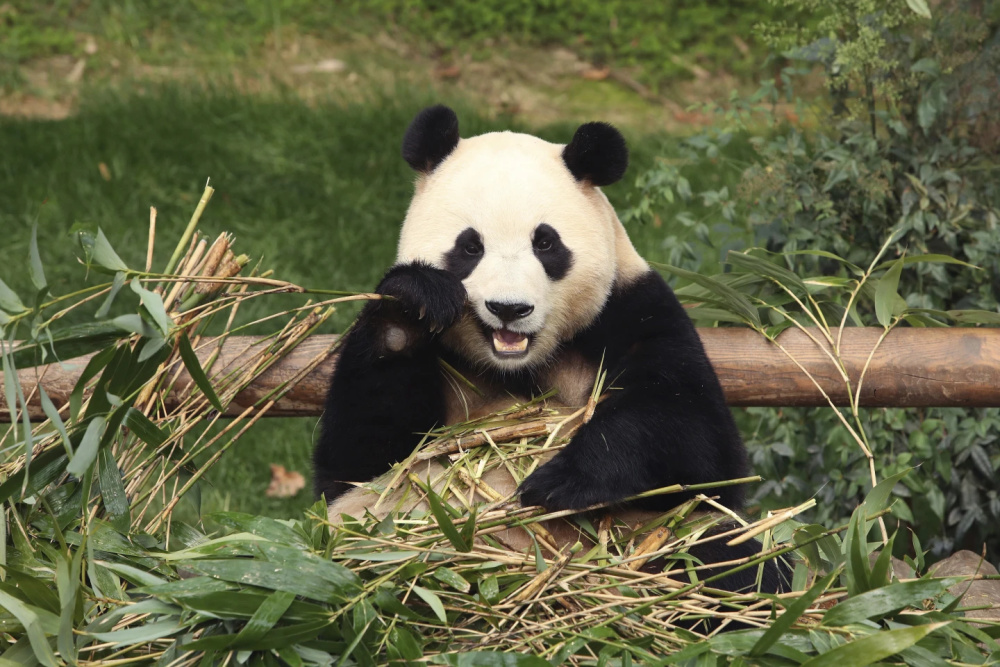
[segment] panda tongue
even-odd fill
[[[493,331],[493,341],[495,350],[499,352],[524,352],[527,348],[527,336],[523,334],[504,329]]]

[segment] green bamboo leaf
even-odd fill
[[[875,620],[893,611],[913,606],[919,606],[924,600],[937,597],[953,585],[968,580],[962,576],[938,579],[926,578],[912,581],[898,582],[862,593],[837,604],[826,612],[821,625],[830,626],[843,626],[869,619]]]
[[[865,507],[862,503],[854,512],[851,517],[843,545],[844,553],[846,560],[845,567],[846,581],[849,594],[853,596],[862,593],[871,589],[869,564],[867,546],[867,530],[861,527],[867,528],[867,524],[864,518]]]
[[[108,519],[113,526],[124,533],[128,531],[131,523],[130,507],[120,472],[111,447],[105,447],[99,451],[98,479],[104,505],[108,515]]]
[[[117,295],[125,283],[127,275],[123,272],[117,272],[114,277],[108,294],[99,310],[95,314],[95,319],[102,319],[106,317]]]
[[[432,513],[435,517],[442,532],[456,550],[465,553],[471,551],[471,544],[463,539],[463,538],[448,515],[440,498],[428,484],[425,488]]]
[[[107,348],[109,344],[122,337],[120,329],[109,322],[74,325],[57,331],[47,340],[39,340],[21,343],[14,351],[13,358],[16,367],[24,368],[47,363],[49,353],[59,360],[68,360]]]
[[[755,328],[760,329],[761,325],[759,314],[747,298],[728,285],[716,279],[666,264],[650,263],[655,267],[666,271],[697,284],[715,295],[725,307]]]
[[[25,630],[32,649],[38,662],[47,667],[56,667],[57,661],[47,638],[36,608],[26,604],[0,589],[0,607],[4,608],[14,616]]]
[[[866,273],[862,268],[835,254],[827,251],[807,249],[780,253],[787,256],[805,255],[821,257],[834,260],[847,268],[853,273],[858,276],[862,276]]]
[[[875,301],[876,315],[879,322],[883,327],[888,327],[891,323],[892,317],[897,307],[897,299],[900,298],[897,291],[901,272],[904,264],[904,258],[896,259],[879,281],[875,294]]]
[[[29,310],[21,301],[17,294],[7,286],[3,280],[0,280],[0,309],[13,314],[17,314]]]
[[[123,331],[136,334],[148,338],[159,336],[158,331],[150,325],[138,314],[122,315],[112,319],[110,322]]]
[[[107,347],[90,359],[85,367],[83,372],[78,379],[70,396],[70,420],[74,422],[78,419],[82,403],[82,398],[84,390],[88,382],[103,369],[104,369],[114,356],[116,351],[114,347]]]
[[[138,437],[144,442],[154,447],[158,447],[164,443],[168,436],[141,412],[133,408],[129,408],[125,415],[124,424]]]
[[[32,281],[37,290],[44,291],[47,287],[47,283],[39,253],[37,241],[37,223],[32,226],[32,230],[29,247],[29,274]]]
[[[931,19],[932,17],[929,7],[926,0],[906,0],[908,7],[915,13],[921,17],[927,19]]]
[[[978,270],[983,270],[983,268],[947,255],[939,254],[922,254],[920,255],[909,255],[904,258],[904,264],[908,265],[918,263],[943,263],[959,265]],[[874,270],[882,270],[890,268],[893,263],[899,260],[889,260],[878,265]]]
[[[447,625],[447,616],[443,604],[438,596],[433,592],[421,586],[415,585],[411,589],[428,604],[442,623]]]
[[[182,626],[178,618],[150,623],[146,623],[137,627],[108,632],[92,632],[87,634],[103,642],[109,642],[115,645],[132,645],[144,643],[172,635],[187,628]]]
[[[432,574],[434,578],[450,587],[463,593],[468,593],[471,588],[471,584],[464,578],[449,568],[443,566],[434,570]]]
[[[73,454],[71,442],[62,419],[53,403],[40,383],[37,387],[39,393],[41,406],[46,416],[59,433],[65,449],[70,456]]]
[[[157,325],[164,336],[168,335],[172,322],[165,310],[162,298],[154,292],[147,290],[141,286],[138,279],[133,279],[130,284],[133,291],[138,295],[143,306]]]
[[[273,629],[276,624],[284,615],[295,598],[295,594],[285,591],[276,591],[267,597],[261,604],[247,623],[235,638],[234,646],[239,647],[257,642]]]
[[[728,251],[727,262],[734,268],[766,277],[786,287],[795,287],[804,292],[806,288],[800,277],[787,269],[764,259],[744,252]]]
[[[337,585],[320,578],[309,578],[309,571],[303,572],[300,564],[291,565],[247,559],[204,559],[185,562],[185,568],[201,574],[226,581],[261,587],[272,590],[287,591],[311,600],[336,604],[342,604],[355,589]]]
[[[472,544],[475,536],[477,514],[478,506],[473,506],[471,513],[471,515],[466,518],[466,522],[461,529],[460,533],[462,540],[465,544]]]
[[[100,228],[98,228],[97,235],[94,242],[92,259],[100,265],[107,269],[114,271],[128,271],[128,267],[121,259],[114,250]]]
[[[65,470],[81,479],[96,459],[106,420],[103,416],[93,417],[88,425],[80,444]]]
[[[949,623],[943,622],[907,628],[877,632],[834,648],[803,663],[800,667],[862,667],[870,665],[912,646],[931,633]]]
[[[434,657],[431,661],[432,663],[448,665],[450,667],[551,667],[549,662],[538,656],[526,653],[479,651],[442,654]]]
[[[947,311],[948,315],[960,324],[983,324],[991,326],[1000,326],[1000,313],[982,310],[968,309],[970,310],[953,310]]]
[[[891,493],[896,484],[900,481],[914,469],[908,468],[880,481],[866,496],[863,504],[866,509],[867,516],[873,515],[885,509],[889,506]]]
[[[202,368],[198,359],[192,347],[186,331],[182,331],[178,339],[178,345],[181,357],[185,366],[195,382],[216,410],[220,412],[225,412],[220,400]]]
[[[757,657],[765,654],[780,637],[790,629],[793,623],[805,613],[815,600],[827,590],[833,581],[839,574],[839,570],[835,570],[825,577],[815,582],[811,588],[793,602],[780,617],[775,620],[772,624],[756,642],[750,652],[750,656]]]

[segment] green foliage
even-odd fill
[[[653,83],[669,76],[690,75],[691,65],[747,73],[755,68],[755,60],[739,51],[737,40],[748,39],[755,22],[784,15],[787,11],[760,0],[729,0],[725,2],[707,3],[678,0],[648,3],[625,0],[549,0],[545,2],[530,0],[503,1],[379,0],[368,2],[353,0],[359,10],[374,16],[391,18],[396,24],[444,49],[460,46],[487,49],[498,39],[509,38],[522,43],[561,44],[578,51],[599,63],[607,62],[619,65],[641,65]]]
[[[962,2],[941,4],[928,22],[924,3],[863,0],[835,3],[789,0],[783,4],[821,12],[816,31],[794,29],[776,22],[764,31],[770,42],[783,46],[790,62],[777,81],[766,81],[754,98],[732,100],[718,128],[687,140],[677,152],[640,178],[641,194],[630,217],[646,219],[675,198],[686,203],[685,215],[706,229],[715,223],[755,238],[758,245],[785,252],[784,265],[804,275],[824,275],[830,284],[842,283],[894,233],[888,256],[947,255],[983,268],[973,272],[957,263],[920,262],[893,279],[902,303],[869,303],[881,325],[905,306],[910,326],[938,326],[951,319],[943,311],[975,309],[958,317],[958,323],[996,323],[1000,285],[1000,131],[995,112],[1000,99],[995,73],[1000,67],[1000,6]],[[882,475],[920,463],[920,468],[895,489],[906,502],[894,505],[894,514],[911,525],[921,544],[940,556],[960,547],[977,549],[986,541],[993,561],[1000,557],[1000,499],[997,494],[999,410],[884,410],[859,413]],[[750,409],[744,418],[755,469],[767,479],[754,497],[764,505],[792,505],[815,495],[819,502],[814,515],[821,524],[848,516],[869,484],[862,454],[829,411]],[[686,181],[686,166],[716,159],[735,133],[759,132],[763,124],[769,133],[752,139],[758,156],[746,162],[722,161],[722,167],[741,174],[738,188],[694,193]],[[793,86],[801,77],[821,70],[829,91],[828,108],[807,107],[794,97]],[[697,266],[697,252],[677,253],[681,266]],[[698,236],[685,239],[688,248],[699,247]],[[814,255],[789,255],[801,249]]]

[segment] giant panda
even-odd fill
[[[556,405],[585,405],[599,366],[606,369],[610,390],[564,449],[534,471],[514,491],[522,505],[557,510],[579,510],[673,484],[707,483],[747,476],[747,456],[721,388],[692,323],[668,285],[638,254],[601,188],[621,180],[629,161],[624,137],[610,124],[591,122],[580,126],[566,146],[525,134],[499,131],[461,139],[456,113],[441,105],[422,110],[406,130],[401,154],[417,174],[414,194],[402,225],[396,262],[375,289],[387,298],[368,302],[344,340],[330,386],[314,456],[315,492],[328,500],[331,520],[359,515],[376,493],[355,487],[388,471],[393,464],[409,456],[432,427],[470,419],[553,390]],[[661,512],[677,505],[684,495],[650,496],[626,509]],[[744,490],[736,485],[717,489],[720,502],[737,512],[744,505]],[[479,391],[467,392],[443,376],[440,359],[472,381]],[[753,553],[759,548],[712,556],[720,561]],[[752,583],[753,574],[726,587],[741,588]]]

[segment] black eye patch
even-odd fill
[[[477,231],[470,227],[462,231],[456,238],[454,246],[444,256],[444,265],[447,270],[463,280],[470,275],[483,257],[484,249],[481,236]]]
[[[533,250],[535,255],[541,263],[548,277],[555,281],[563,279],[571,267],[573,258],[570,249],[563,244],[559,233],[548,224],[542,223],[535,229],[532,240]]]

